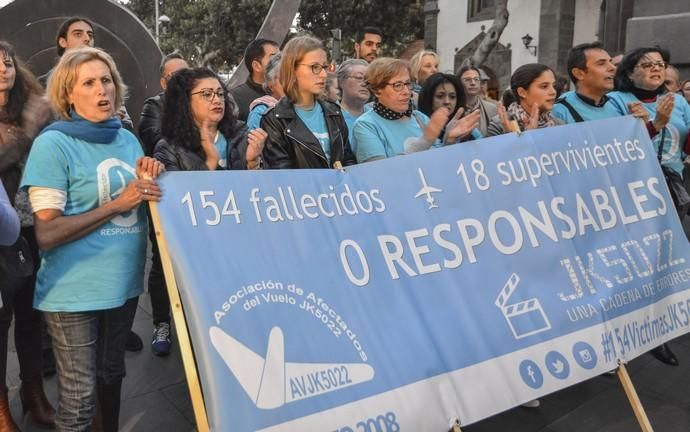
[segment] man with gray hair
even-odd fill
[[[356,143],[352,132],[354,124],[358,117],[365,112],[365,105],[368,101],[370,97],[370,92],[366,84],[365,76],[369,63],[362,59],[351,59],[342,63],[338,68],[336,72],[338,81],[341,91],[341,98],[340,105],[342,109],[342,113],[348,127],[350,145],[354,154],[356,150]]]

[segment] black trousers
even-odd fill
[[[26,227],[21,230],[22,235],[26,238],[31,248],[36,268],[32,276],[21,278],[10,277],[6,275],[0,275],[0,295],[2,295],[3,306],[0,310],[0,392],[7,392],[6,380],[8,340],[8,332],[14,314],[15,320],[14,337],[20,369],[20,376],[23,382],[42,379],[41,370],[41,351],[42,313],[32,308],[37,271],[39,262],[38,250],[33,227]]]

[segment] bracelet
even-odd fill
[[[263,160],[261,156],[257,156],[257,158],[251,161],[247,161],[247,168],[250,170],[263,169],[264,163],[263,165]]]

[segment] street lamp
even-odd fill
[[[159,43],[160,35],[160,25],[167,24],[171,21],[169,17],[165,14],[161,15],[159,13],[159,0],[154,0],[155,6],[155,39],[157,44]]]
[[[536,56],[537,54],[537,46],[535,45],[531,45],[532,40],[533,42],[533,37],[528,33],[520,39],[522,40],[522,41],[525,48],[532,53],[532,55]]]

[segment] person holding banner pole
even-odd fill
[[[495,136],[512,131],[511,120],[516,121],[521,131],[559,125],[565,123],[551,114],[556,98],[557,93],[555,87],[556,80],[554,72],[547,66],[536,62],[518,67],[511,77],[511,90],[517,101],[512,103],[506,108],[500,103],[498,107],[498,115],[493,118],[487,130],[488,136]]]
[[[168,171],[189,171],[227,169],[255,169],[260,167],[260,157],[267,134],[260,128],[249,131],[244,123],[234,116],[233,103],[221,79],[214,72],[207,68],[192,68],[177,72],[168,83],[163,111],[161,129],[163,137],[156,145],[153,156],[162,163]]]
[[[439,107],[430,117],[412,108],[412,83],[410,79],[410,67],[406,61],[392,58],[379,58],[369,65],[365,78],[374,97],[373,109],[361,115],[355,123],[353,132],[357,145],[357,159],[361,162],[367,162],[428,149],[467,138],[479,122],[479,110],[461,119],[463,109],[458,109],[454,116],[450,116],[450,110],[446,106]],[[445,134],[441,135],[445,127]]]
[[[609,94],[613,104],[620,115],[627,115],[632,106],[639,105],[647,112],[650,120],[647,125],[654,148],[659,150],[659,159],[661,166],[673,171],[665,173],[668,182],[669,175],[675,175],[682,181],[684,166],[684,144],[688,138],[690,125],[690,108],[681,95],[673,93],[665,93],[665,80],[669,57],[666,51],[657,47],[637,48],[625,55],[616,72],[615,81],[616,91]],[[677,366],[679,362],[669,345],[665,343],[649,352],[658,360],[668,365]],[[685,217],[687,207],[678,209],[681,220]]]
[[[286,95],[275,106],[266,112],[261,121],[261,127],[269,134],[262,154],[267,167],[271,169],[321,168],[329,168],[352,165],[356,163],[350,147],[347,127],[340,108],[337,104],[320,99],[324,89],[329,66],[325,49],[320,40],[308,36],[300,36],[289,41],[282,51],[282,60],[278,78]]]
[[[42,253],[33,305],[44,313],[56,358],[58,377],[58,409],[54,424],[58,430],[86,431],[99,426],[105,431],[118,431],[121,388],[125,372],[125,347],[143,285],[147,232],[146,212],[141,202],[160,200],[161,192],[154,179],[163,171],[162,163],[145,156],[136,137],[124,128],[116,113],[126,96],[126,88],[111,56],[98,48],[84,47],[66,51],[51,74],[47,88],[48,101],[61,119],[44,129],[34,142],[25,169],[22,185],[28,192],[35,219],[36,238]]]

